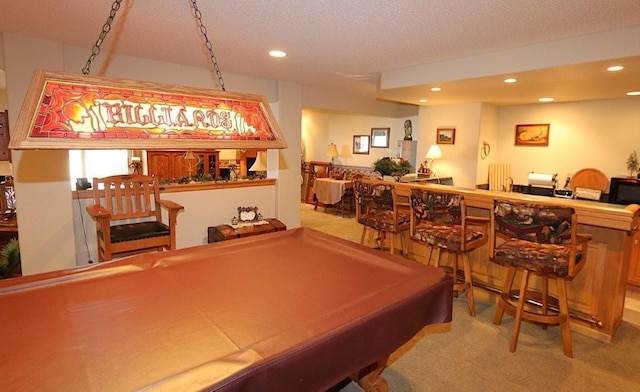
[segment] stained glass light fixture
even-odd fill
[[[110,14],[83,70],[83,75],[37,70],[32,79],[16,123],[9,147],[13,149],[186,149],[287,148],[283,136],[265,98],[258,95],[225,92],[224,82],[204,26],[196,0],[191,0],[222,91],[103,77],[89,76],[91,63],[98,53],[122,0],[115,0]]]

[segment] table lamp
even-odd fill
[[[267,176],[261,172],[266,172],[267,170],[266,157],[266,152],[257,152],[256,159],[252,166],[249,168],[249,172],[250,171],[256,172],[256,177],[257,175],[259,178],[263,178]]]
[[[328,149],[326,155],[326,156],[331,158],[331,162],[333,166],[334,163],[334,157],[339,156],[338,149],[337,151],[337,147],[335,144],[331,143],[328,147]]]
[[[427,172],[429,176],[433,175],[434,172],[433,167],[433,161],[437,159],[441,159],[442,157],[442,152],[439,146],[437,145],[431,145],[425,157]]]

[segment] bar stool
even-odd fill
[[[549,325],[560,324],[564,356],[573,357],[566,285],[566,281],[571,281],[585,265],[588,242],[591,236],[577,233],[577,218],[573,208],[552,205],[518,202],[503,200],[494,200],[494,208],[491,220],[493,239],[491,261],[507,267],[507,275],[501,292],[498,299],[498,305],[493,321],[495,325],[500,325],[505,311],[515,317],[509,348],[512,353],[516,350],[522,319],[542,324],[545,328]],[[542,277],[541,292],[528,290],[531,276],[538,276]],[[556,283],[557,298],[550,295],[548,279],[555,279]],[[513,283],[517,272],[521,272],[522,276],[520,288],[512,291]],[[504,241],[498,244],[498,240]]]
[[[454,280],[454,290],[456,294],[462,292],[466,294],[468,310],[471,316],[475,317],[475,306],[473,292],[472,271],[469,256],[470,252],[488,242],[489,224],[489,218],[468,216],[462,194],[438,192],[416,188],[412,188],[410,193],[411,215],[410,234],[412,240],[426,245],[429,249],[427,264],[429,264],[433,250],[436,248],[438,252],[435,265],[439,268],[442,254],[447,253],[453,256],[452,266],[446,268],[451,274]],[[461,258],[463,277],[459,276],[459,266]]]
[[[357,222],[363,225],[363,229],[360,243],[364,244],[367,231],[369,229],[377,233],[377,247],[384,249],[388,242],[390,254],[394,254],[395,244],[395,234],[402,234],[409,230],[410,222],[410,215],[409,206],[404,207],[398,203],[394,185],[389,183],[375,180],[358,178],[354,182],[353,188],[355,193],[356,207],[356,218]],[[402,254],[405,255],[405,248],[403,243],[401,243]]]

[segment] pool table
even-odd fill
[[[0,280],[0,320],[2,339],[0,390],[93,391],[128,391],[135,390],[184,391],[205,390],[228,391],[324,391],[350,377],[357,378],[365,390],[386,390],[386,382],[379,376],[387,357],[427,325],[452,321],[452,281],[439,270],[306,228],[298,228],[172,251],[146,254],[67,270]]]

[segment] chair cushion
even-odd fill
[[[357,222],[378,231],[384,231],[393,233],[395,232],[394,225],[394,215],[393,211],[387,210],[380,211],[376,211],[360,216]],[[397,211],[397,218],[398,220],[397,227],[410,224],[410,216],[408,212],[402,211]]]
[[[117,225],[111,226],[111,242],[113,243],[136,240],[155,237],[170,235],[170,230],[168,226],[158,222],[152,221],[148,222],[143,222]],[[98,233],[102,236],[102,231]]]
[[[461,251],[462,225],[435,225],[429,222],[423,222],[415,226],[411,237],[415,240],[423,242],[453,251]],[[467,228],[464,236],[467,244],[482,238],[484,234],[480,231]]]
[[[554,244],[546,244],[536,243],[518,239],[511,239],[500,245],[495,248],[493,261],[506,265],[524,268],[538,274],[549,275],[554,275],[558,277],[567,277],[570,257],[570,248],[566,246]],[[582,258],[582,252],[577,250],[576,259],[577,264]]]

